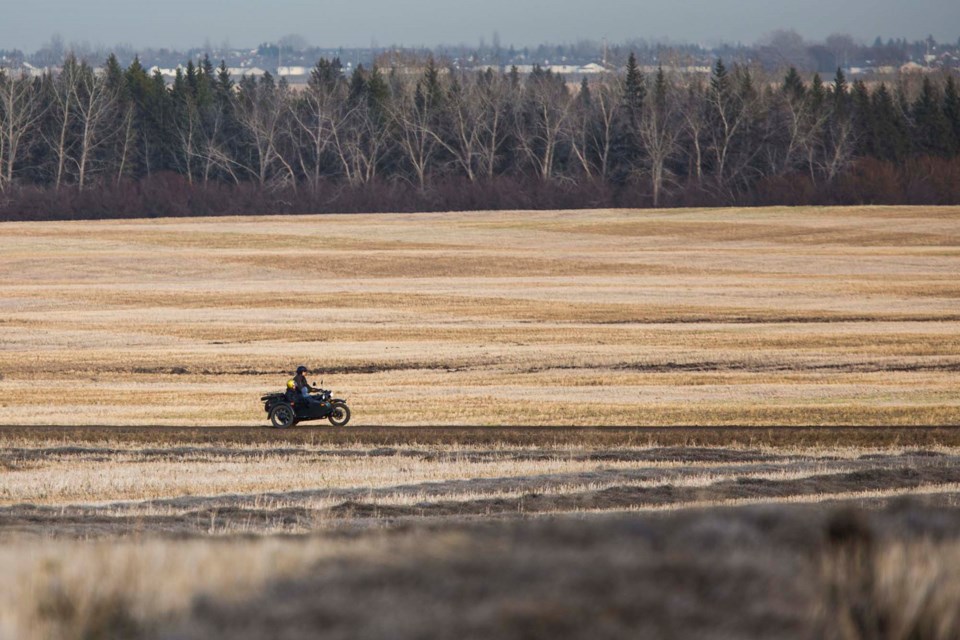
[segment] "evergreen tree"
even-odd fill
[[[630,120],[634,125],[638,124],[642,116],[643,107],[646,97],[646,88],[644,78],[637,61],[635,53],[631,52],[627,64],[623,96],[624,104]]]
[[[729,95],[730,89],[730,83],[728,71],[721,58],[718,58],[713,70],[710,81],[710,86],[711,90],[714,95],[724,99]]]
[[[811,110],[816,114],[820,114],[823,110],[826,99],[826,90],[822,79],[819,73],[815,73],[812,82],[809,94]]]
[[[188,62],[185,74],[185,79],[189,93],[192,99],[196,101],[199,91],[199,80],[198,71],[191,58]]]
[[[794,102],[798,102],[802,101],[806,93],[806,89],[802,80],[796,68],[791,66],[785,78],[781,89],[788,99]]]
[[[234,84],[229,71],[223,59],[217,71],[216,93],[221,102],[225,100],[227,96],[231,95],[233,90]]]
[[[422,80],[425,98],[428,100],[431,108],[441,108],[444,102],[443,88],[440,81],[440,75],[433,56],[430,56],[425,69]]]
[[[104,67],[104,79],[110,89],[120,95],[126,95],[126,91],[123,68],[119,63],[115,54],[111,53],[106,60]]]
[[[744,104],[748,104],[752,101],[757,98],[757,94],[753,80],[752,73],[748,67],[741,67],[737,69],[738,80],[739,78],[738,86],[739,94]]]
[[[375,65],[370,73],[368,81],[368,94],[369,105],[374,112],[381,112],[389,105],[390,89],[379,68]]]
[[[947,79],[945,87],[943,109],[944,116],[949,124],[951,136],[951,152],[955,154],[960,152],[960,92],[953,75],[949,75]]]
[[[359,104],[366,101],[368,96],[368,89],[367,72],[361,63],[351,76],[348,94],[349,101],[354,104]]]
[[[181,101],[192,100],[192,96],[187,83],[183,72],[181,68],[177,68],[174,81],[172,87],[172,93],[175,99]]]
[[[342,81],[343,77],[342,65],[338,57],[330,61],[322,57],[317,63],[311,73],[308,83],[314,90],[321,91],[328,94],[333,93]]]
[[[215,70],[212,62],[209,56],[209,54],[205,54],[202,61],[201,66],[201,70],[204,75],[209,79],[213,78],[215,74]]]
[[[872,152],[877,158],[894,162],[900,162],[905,158],[909,149],[909,137],[907,125],[896,101],[883,82],[872,97],[871,108],[873,119]]]
[[[654,97],[653,104],[659,113],[663,113],[666,108],[668,87],[666,77],[661,64],[658,68],[654,83]]]
[[[870,96],[865,84],[862,80],[856,80],[853,85],[851,100],[855,133],[857,156],[875,155],[874,134],[875,129],[873,108]]]
[[[589,106],[591,99],[591,92],[589,83],[586,77],[583,77],[580,86],[578,97],[578,103],[583,106]]]
[[[205,56],[205,59],[197,66],[196,75],[196,84],[194,97],[196,105],[202,110],[208,109],[214,102],[213,88],[214,76],[214,70],[209,58]]]
[[[516,65],[512,65],[508,75],[510,86],[514,89],[518,89],[520,85],[520,79],[519,70]]]
[[[929,77],[924,77],[921,92],[912,107],[913,131],[912,141],[915,151],[922,154],[937,155],[947,155],[952,149],[952,129],[943,111],[940,96]]]
[[[840,67],[838,67],[835,76],[832,87],[833,109],[835,115],[845,115],[849,107],[849,96],[847,83],[845,75]]]

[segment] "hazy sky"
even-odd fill
[[[808,39],[818,39],[835,32],[846,32],[871,43],[877,35],[918,39],[930,34],[942,41],[955,41],[960,34],[960,0],[599,0],[224,0],[0,0],[0,48],[36,49],[57,32],[68,42],[86,42],[92,45],[130,44],[136,47],[184,47],[229,41],[232,46],[251,46],[289,34],[299,34],[312,44],[329,47],[380,44],[426,45],[489,42],[494,31],[498,31],[504,46],[574,41],[579,38],[621,40],[637,37],[713,43],[721,40],[752,43],[776,28],[793,27]]]

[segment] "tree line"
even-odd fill
[[[348,77],[338,59],[318,61],[305,88],[293,88],[267,74],[234,82],[223,63],[216,69],[208,58],[186,64],[169,87],[158,73],[150,75],[137,60],[124,69],[112,55],[100,72],[69,56],[58,73],[36,78],[0,75],[0,216],[11,219],[246,213],[562,207],[866,203],[960,203],[960,91],[953,75],[925,76],[915,85],[849,83],[840,69],[828,83],[817,74],[808,82],[793,68],[775,80],[747,66],[716,62],[709,77],[642,72],[632,54],[623,74],[609,73],[571,87],[563,77],[537,67],[526,77],[511,71],[459,72],[428,59],[392,70],[359,67]]]

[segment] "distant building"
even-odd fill
[[[307,68],[303,66],[280,66],[278,69],[278,75],[282,77],[300,77],[307,76],[309,72]]]
[[[933,69],[919,64],[915,62],[911,61],[906,63],[899,68],[900,73],[904,74],[913,73],[928,73],[934,70]]]
[[[229,67],[228,71],[232,79],[238,79],[247,76],[258,78],[264,76],[267,72],[257,67]]]
[[[0,62],[0,70],[5,71],[8,75],[18,77],[24,76],[33,78],[40,77],[49,72],[58,72],[58,69],[49,67],[42,68],[34,66],[27,62],[17,63],[12,63]]]
[[[183,66],[181,65],[175,68],[164,68],[157,66],[151,67],[148,71],[149,75],[154,75],[159,72],[160,75],[166,80],[175,79],[178,70],[183,71]]]

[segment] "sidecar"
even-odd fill
[[[320,390],[320,392],[310,396],[310,401],[304,398],[297,398],[295,394],[289,393],[273,393],[260,396],[264,404],[264,409],[273,426],[277,428],[287,428],[301,422],[327,419],[334,426],[341,427],[346,425],[350,418],[350,411],[345,401],[338,398],[332,398],[330,390]]]

